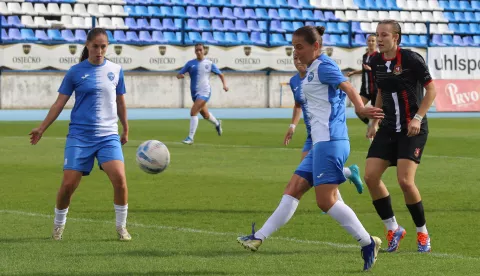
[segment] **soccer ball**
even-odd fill
[[[138,148],[136,154],[136,161],[139,167],[145,172],[151,174],[157,174],[163,172],[168,166],[170,162],[170,154],[168,149],[165,144],[159,141],[155,140],[149,140],[142,143]]]

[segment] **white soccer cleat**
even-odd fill
[[[182,142],[183,144],[192,145],[194,141],[189,137],[185,138]]]
[[[120,241],[130,241],[132,238],[130,234],[128,232],[126,228],[126,227],[121,226],[116,228],[118,236]]]
[[[52,238],[55,240],[62,240],[63,233],[65,228],[65,225],[54,225],[54,228],[52,234]]]

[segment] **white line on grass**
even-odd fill
[[[168,230],[180,232],[204,234],[218,236],[229,236],[236,237],[239,233],[227,232],[221,232],[211,231],[191,228],[157,225],[149,225],[138,223],[129,223],[130,226],[141,228],[149,229]],[[324,245],[336,248],[353,248],[360,249],[358,245],[350,244],[345,244],[311,240],[304,240],[286,237],[271,237],[268,239],[286,241],[296,243],[309,244]],[[470,260],[480,261],[480,257],[475,257],[452,254],[432,252],[427,255],[440,258]],[[26,216],[46,218],[53,220],[53,215],[20,211],[18,210],[0,210],[0,213],[21,215]],[[73,218],[69,217],[68,220],[92,223],[112,224],[113,226],[114,221],[108,221],[79,218]],[[417,255],[420,253],[412,252],[406,252],[401,255]]]
[[[294,150],[298,152],[299,148],[277,147],[269,147],[246,145],[242,145],[220,144],[215,144],[195,143],[194,145],[205,147],[228,148],[245,148],[260,149],[283,150]],[[433,155],[425,154],[421,157],[434,158],[452,159],[469,160],[480,160],[480,157],[455,156],[441,155]],[[14,139],[25,139],[26,143],[28,143],[28,136],[4,136],[0,138],[7,139],[7,138]],[[42,137],[42,139],[64,140],[67,138],[61,137]],[[174,141],[161,141],[166,144],[183,145],[183,143]],[[129,143],[137,143],[139,144],[145,142],[142,140],[129,140]],[[354,153],[366,154],[366,151],[355,151],[350,151]]]

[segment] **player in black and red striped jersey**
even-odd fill
[[[369,150],[366,163],[365,179],[375,207],[387,229],[388,251],[392,252],[397,250],[401,239],[405,236],[406,232],[404,228],[398,225],[394,215],[388,190],[381,180],[382,175],[389,166],[396,166],[398,181],[404,194],[406,204],[417,227],[417,244],[419,252],[431,252],[430,239],[427,229],[422,200],[415,183],[415,174],[427,141],[428,131],[428,125],[426,114],[434,100],[436,93],[432,78],[422,56],[415,52],[398,47],[401,41],[401,27],[396,21],[386,20],[379,23],[377,29],[377,41],[380,53],[372,59],[370,66],[378,87],[376,107],[381,107],[385,114],[377,132],[378,120],[374,120],[368,131],[367,136],[374,138]]]

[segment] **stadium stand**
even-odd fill
[[[192,44],[200,42],[217,45],[232,45],[247,44],[267,46],[289,45],[292,32],[299,27],[307,25],[326,26],[325,44],[349,47],[365,45],[366,35],[374,32],[378,21],[389,18],[400,20],[404,32],[403,45],[419,47],[436,46],[480,46],[480,1],[394,0],[189,0],[5,0],[0,2],[1,24],[1,38],[3,42],[34,42],[51,43],[84,42],[85,32],[94,25],[108,29],[112,42],[135,44],[152,44],[159,43],[182,44]]]

